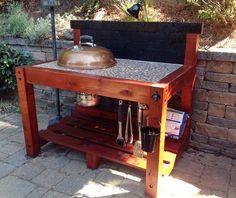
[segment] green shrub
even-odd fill
[[[31,42],[38,42],[46,38],[49,38],[50,32],[50,19],[48,16],[46,19],[40,18],[36,20],[30,18],[28,14],[27,14],[19,3],[13,3],[8,6],[7,11],[6,13],[0,15],[0,36],[5,37],[19,37],[28,39]]]
[[[44,39],[50,37],[50,30],[51,32],[50,25],[50,20],[49,18],[43,19],[45,18],[39,18],[35,21],[32,19],[29,20],[28,24],[29,24],[25,30],[23,37],[26,38],[31,42],[39,42]]]
[[[219,23],[228,24],[232,24],[230,25],[236,24],[236,0],[190,0],[185,0],[186,2],[198,7],[199,10],[198,15],[199,13],[199,18],[205,21]]]
[[[25,30],[26,29],[28,25],[29,17],[27,13],[23,11],[23,10],[21,5],[17,3],[12,3],[14,4],[10,4],[7,9],[7,13],[2,14],[0,18],[2,19],[1,26],[0,36],[6,36],[19,37],[23,37]]]
[[[0,92],[14,90],[16,87],[15,71],[15,67],[18,66],[29,64],[31,61],[32,60],[30,56],[21,52],[22,51],[17,50],[0,43]]]

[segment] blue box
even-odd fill
[[[166,126],[166,130],[165,135],[168,137],[175,139],[181,139],[181,138],[183,134],[186,123],[188,116],[189,115],[185,112],[180,111],[170,108],[168,108],[167,113]]]

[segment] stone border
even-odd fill
[[[211,61],[209,60],[220,61],[227,61],[236,62],[236,48],[211,48],[207,50],[200,49],[198,52],[198,59],[200,60]]]

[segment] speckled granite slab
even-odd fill
[[[182,66],[181,64],[162,63],[158,62],[139,61],[135,60],[121,59],[116,59],[117,62],[115,66],[109,68],[103,69],[87,70],[83,70],[67,68],[62,67],[58,66],[56,61],[37,65],[33,66],[36,67],[45,68],[66,71],[70,71],[79,73],[88,74],[99,76],[110,77],[124,79],[135,80],[149,82],[157,82],[176,70]]]

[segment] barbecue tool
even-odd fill
[[[122,135],[122,111],[123,101],[121,100],[119,100],[118,107],[118,135],[116,141],[118,145],[123,146],[125,143],[124,139]]]
[[[137,118],[138,124],[137,122],[138,126],[138,139],[135,143],[134,145],[134,149],[133,154],[138,157],[142,157],[141,158],[143,157],[144,153],[141,146],[142,146],[141,141],[141,135],[142,119],[142,115],[144,106],[142,104],[138,103],[138,110],[137,114],[138,120]]]
[[[128,129],[130,126],[130,139],[129,143],[132,144],[133,142],[133,130],[132,121],[131,104],[128,106],[127,117],[126,121],[125,136],[125,141],[127,144],[128,140]]]

